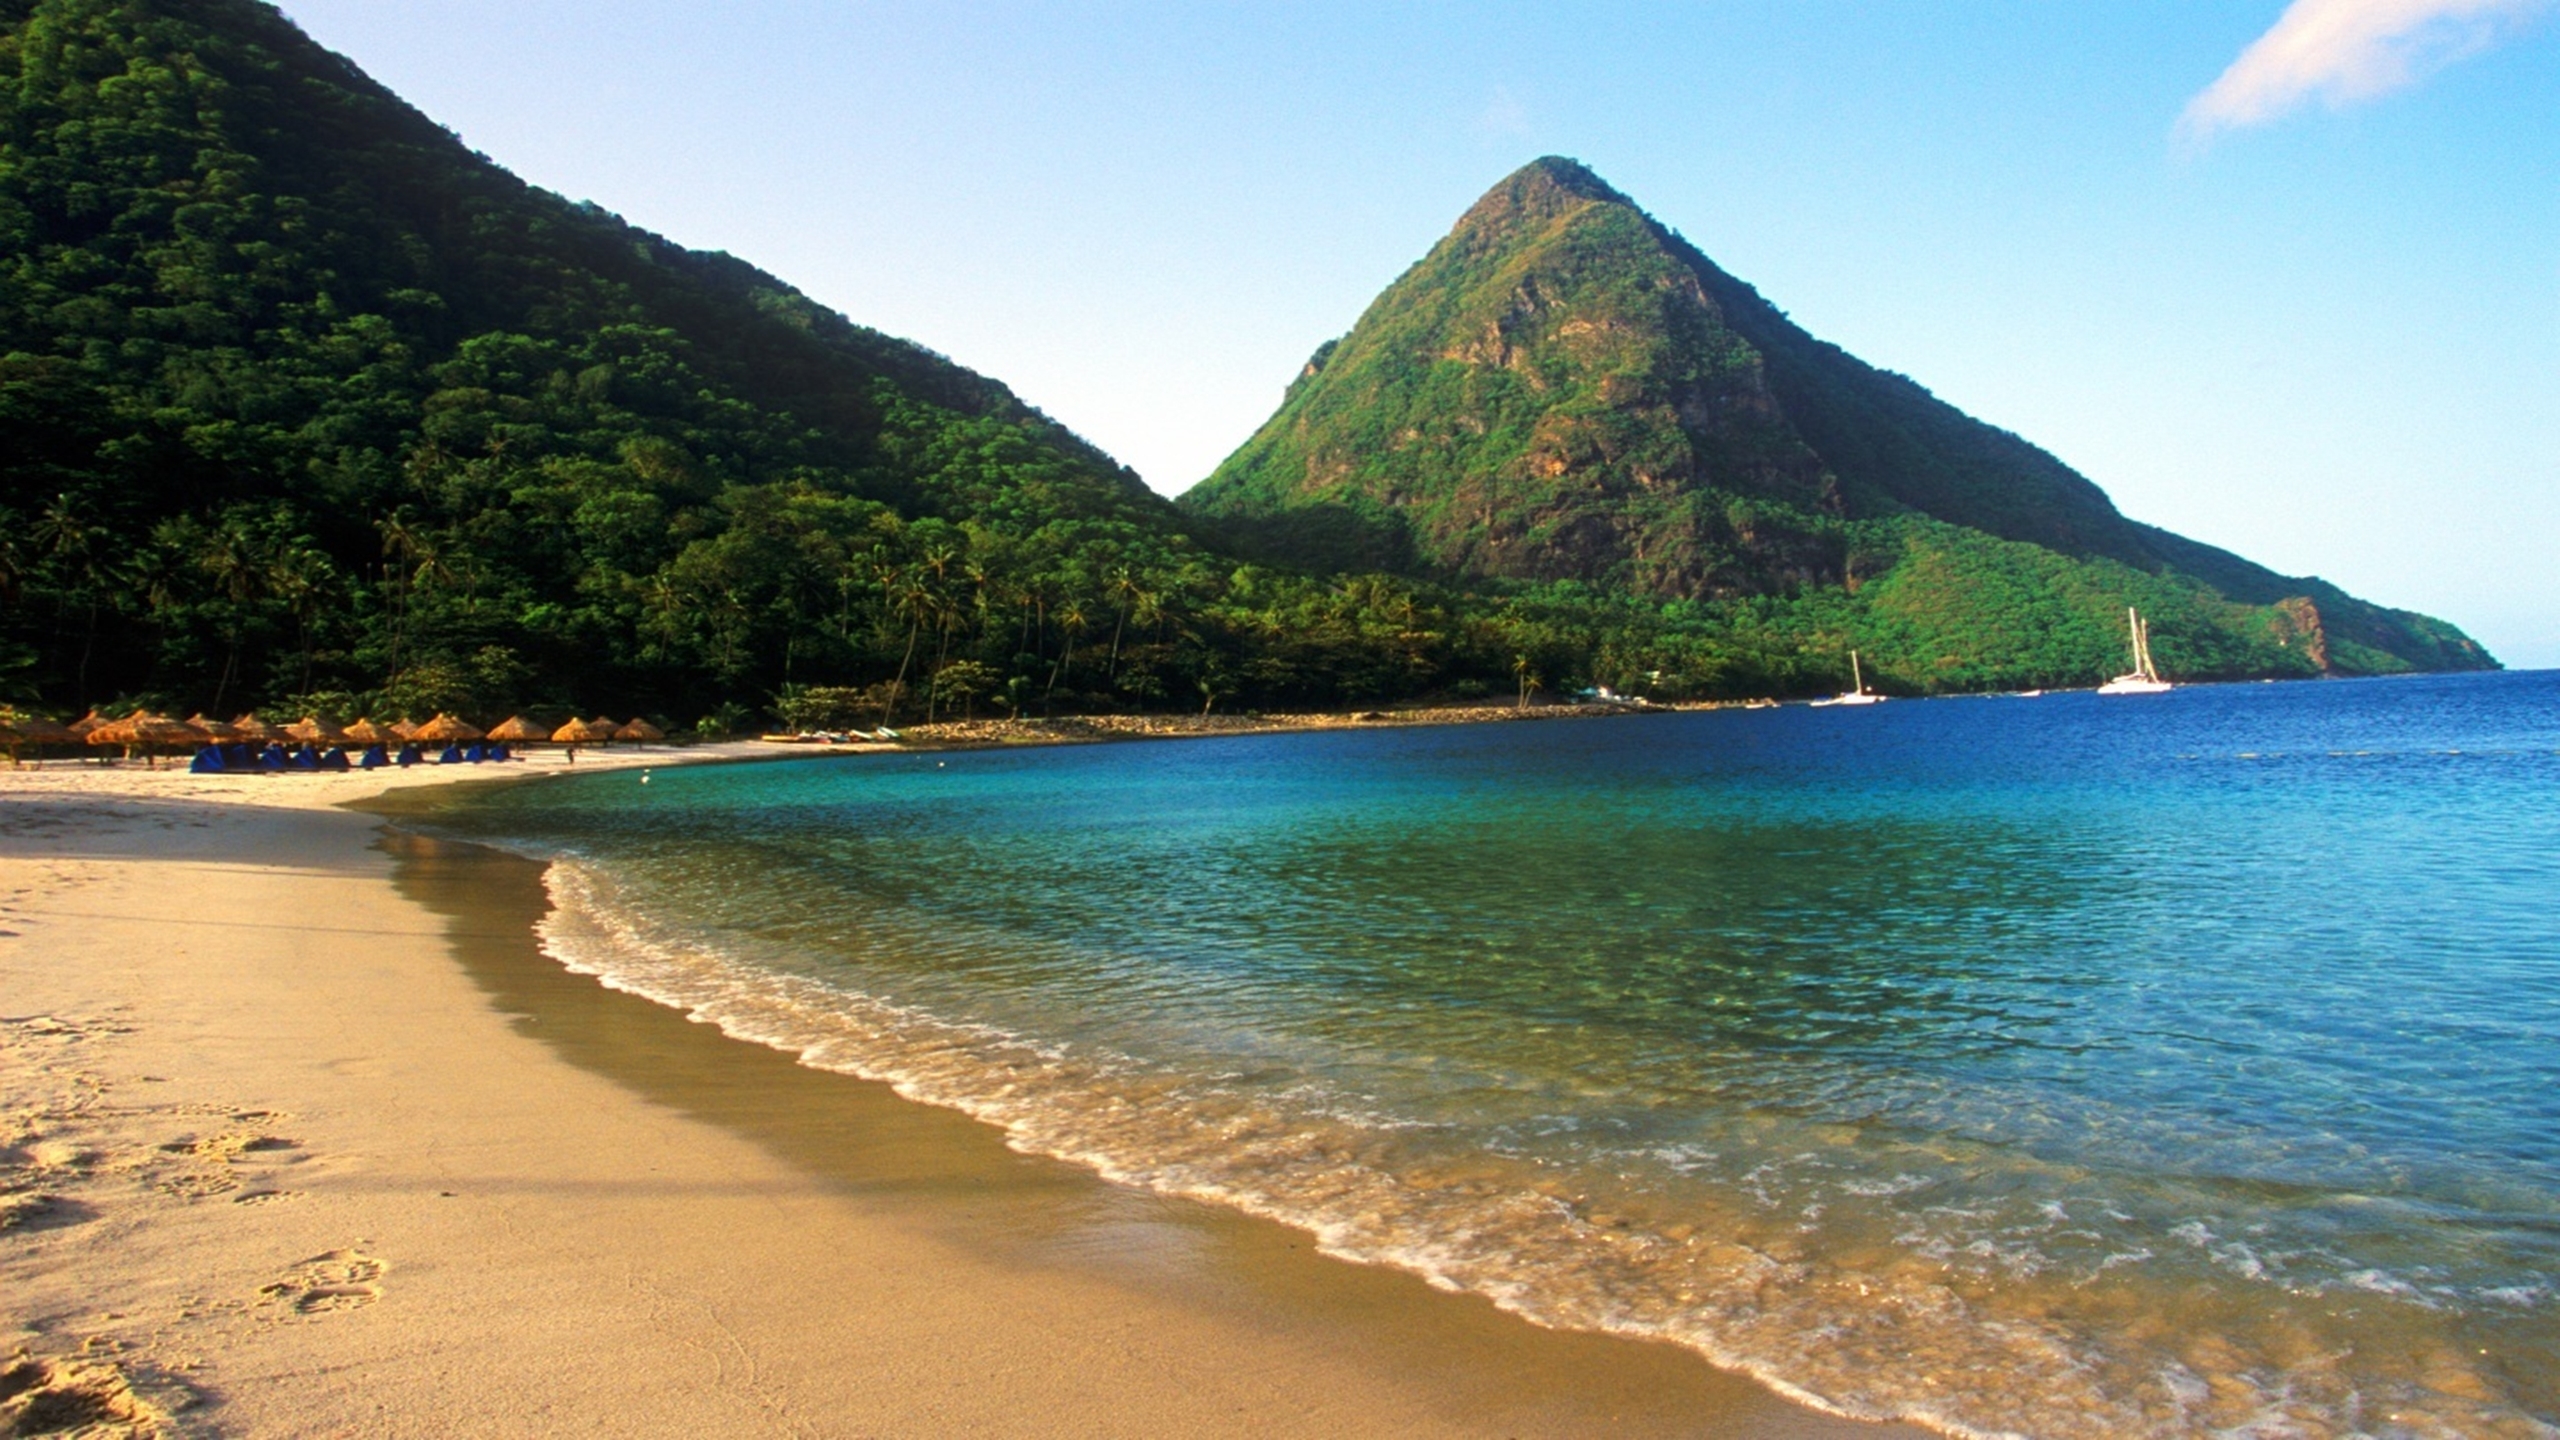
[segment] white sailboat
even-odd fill
[[[2160,677],[2153,663],[2148,641],[2148,626],[2134,607],[2128,607],[2129,642],[2134,669],[2106,682],[2097,689],[2100,695],[2153,694],[2166,692],[2174,686]]]
[[[1841,705],[1864,705],[1882,703],[1887,697],[1869,690],[1865,687],[1858,652],[1853,649],[1851,653],[1853,672],[1853,689],[1830,698],[1811,701],[1812,705],[1818,707]]]

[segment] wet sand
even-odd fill
[[[540,867],[494,851],[412,837],[333,806],[368,777],[208,779],[142,772],[49,770],[0,779],[0,1200],[0,1349],[28,1349],[48,1403],[127,1430],[255,1434],[1884,1435],[1916,1432],[1835,1421],[1668,1346],[1543,1330],[1405,1275],[1325,1260],[1299,1232],[1207,1206],[1155,1197],[1007,1149],[991,1128],[755,1047],[559,968],[534,947]]]

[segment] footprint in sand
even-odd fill
[[[186,1136],[159,1146],[164,1153],[237,1164],[244,1156],[299,1149],[299,1141],[276,1136],[246,1132],[233,1132],[206,1137]]]
[[[47,1139],[33,1141],[22,1146],[19,1152],[30,1167],[51,1170],[85,1170],[97,1162],[97,1152],[73,1142]]]
[[[252,1190],[234,1196],[232,1203],[244,1205],[259,1205],[299,1198],[304,1192],[288,1190]]]
[[[98,1213],[95,1208],[79,1201],[58,1195],[21,1190],[0,1194],[0,1232],[48,1229],[78,1224],[95,1217]]]
[[[201,1199],[240,1190],[244,1183],[232,1171],[261,1159],[299,1160],[300,1156],[286,1156],[283,1152],[300,1150],[300,1141],[254,1132],[228,1132],[205,1137],[185,1136],[158,1146],[160,1153],[220,1167],[183,1170],[155,1182],[155,1189],[187,1200]],[[266,1118],[262,1111],[234,1118]]]
[[[155,1182],[154,1188],[166,1194],[189,1200],[204,1199],[241,1189],[241,1182],[230,1175],[220,1172],[183,1172]]]
[[[120,1022],[98,1019],[69,1019],[47,1014],[27,1016],[0,1017],[0,1025],[34,1036],[75,1043],[100,1037],[132,1034],[135,1027]]]
[[[15,1435],[72,1434],[124,1440],[145,1440],[170,1434],[168,1414],[136,1395],[129,1380],[115,1364],[94,1360],[35,1358],[22,1349],[0,1365],[0,1433]]]
[[[304,1315],[368,1305],[380,1297],[383,1288],[377,1283],[389,1267],[386,1262],[353,1249],[340,1249],[315,1256],[292,1267],[282,1279],[261,1288],[258,1293],[267,1303],[286,1304]]]

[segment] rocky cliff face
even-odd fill
[[[1936,520],[2087,563],[2185,577],[2244,607],[2298,599],[2337,631],[2344,620],[2383,667],[2447,668],[2491,662],[2450,626],[2365,605],[2319,581],[2284,578],[2230,554],[2127,520],[2098,487],[2028,441],[1962,414],[1907,378],[1878,370],[1812,336],[1578,162],[1548,157],[1511,174],[1470,208],[1446,237],[1375,300],[1350,333],[1318,350],[1269,421],[1181,503],[1249,552],[1317,569],[1379,569],[1461,579],[1592,582],[1665,599],[1707,600],[1861,585],[1891,563],[1897,524]],[[2325,671],[2333,657],[2320,625],[2268,619],[2269,626]]]

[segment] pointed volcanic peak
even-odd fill
[[[1180,501],[1234,545],[1266,558],[1323,570],[1385,570],[1458,579],[1589,581],[1663,598],[1710,599],[1860,586],[1913,553],[1992,555],[1962,535],[2036,547],[2066,566],[2113,567],[2086,586],[2123,593],[2127,576],[2171,577],[2229,605],[2320,668],[2468,668],[2493,662],[2450,625],[2360,602],[2321,581],[2283,577],[2231,554],[2126,519],[2098,487],[2028,441],[1965,415],[1916,384],[1816,339],[1580,162],[1547,156],[1499,181],[1339,339],[1318,349],[1261,430]]]
[[[1380,296],[1349,335],[1318,350],[1277,415],[1184,501],[1200,513],[1229,518],[1249,541],[1299,542],[1306,561],[1357,560],[1466,574],[1617,581],[1664,596],[1739,593],[1845,579],[1846,557],[1828,519],[1916,511],[2003,537],[2138,562],[2157,560],[2098,489],[2048,456],[1811,337],[1579,162],[1547,156],[1497,183],[1431,252]]]
[[[1598,176],[1572,160],[1534,161],[1493,188],[1426,257],[1379,296],[1349,335],[1317,352],[1273,420],[1184,501],[1199,513],[1227,521],[1243,541],[1303,563],[1512,577],[1610,579],[1662,594],[1700,594],[1837,578],[1839,550],[1800,520],[1839,511],[1838,485],[1784,419],[1760,360],[1656,225]]]

